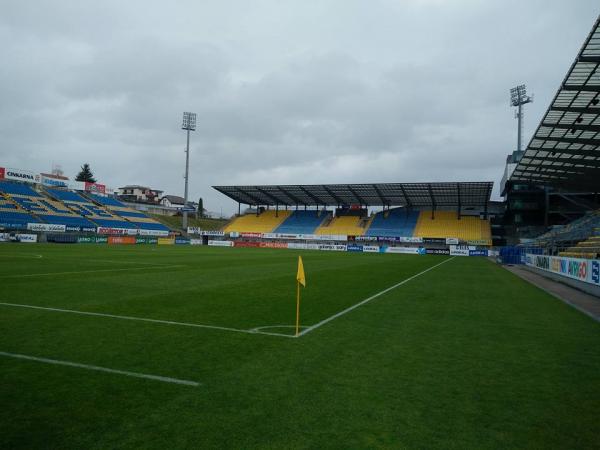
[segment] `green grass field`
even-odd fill
[[[438,266],[297,338],[291,337],[295,314],[295,273],[298,251],[283,250],[153,246],[51,245],[6,244],[0,247],[0,448],[61,448],[103,449],[124,448],[355,449],[378,448],[598,448],[600,444],[600,324],[485,259],[403,255],[302,252],[308,285],[303,291],[302,325],[314,325],[387,288],[429,268]],[[15,354],[196,382],[200,385],[188,385],[18,358]],[[63,310],[113,315],[83,315]]]

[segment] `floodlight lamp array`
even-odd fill
[[[196,113],[188,112],[184,112],[183,115],[183,120],[182,129],[187,130],[194,131],[196,128]]]

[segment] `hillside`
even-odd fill
[[[193,227],[198,227],[204,230],[218,230],[224,226],[227,222],[227,219],[208,219],[210,218],[197,219],[192,217],[188,217],[188,226]],[[171,228],[181,230],[182,228],[182,216],[167,216],[154,214],[150,214],[151,217]]]

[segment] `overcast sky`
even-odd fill
[[[89,162],[98,180],[114,188],[129,184],[143,184],[178,196],[183,194],[185,132],[180,129],[182,111],[198,112],[198,125],[191,142],[190,198],[203,197],[208,210],[231,214],[238,206],[209,186],[223,184],[320,183],[446,181],[495,181],[496,187],[502,175],[505,156],[516,148],[516,121],[508,102],[508,88],[525,82],[536,99],[525,111],[524,141],[529,140],[600,11],[597,0],[560,1],[340,0],[297,1],[269,0],[162,2],[143,1],[0,1],[0,166],[49,172],[53,163],[60,164],[68,177],[74,177],[82,163]]]

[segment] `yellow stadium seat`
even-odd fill
[[[433,220],[431,211],[421,211],[414,232],[414,236],[418,237],[441,238],[456,238],[466,241],[485,241],[491,244],[491,228],[489,220],[484,220],[474,216],[462,216],[459,220],[456,212],[450,211],[435,211]]]
[[[291,211],[280,210],[277,214],[275,210],[266,210],[258,215],[254,214],[249,214],[237,217],[224,227],[223,232],[245,232],[266,233],[271,232],[281,224],[291,213]]]
[[[328,225],[319,227],[316,231],[316,234],[321,235],[347,235],[358,236],[363,235],[367,228],[360,227],[361,217],[355,216],[340,216],[334,218]]]

